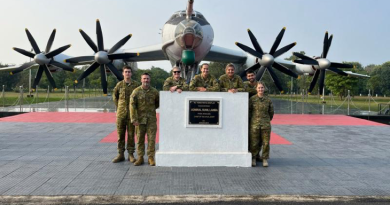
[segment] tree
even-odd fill
[[[359,85],[359,79],[355,77],[347,77],[336,74],[331,72],[327,72],[325,79],[325,84],[328,89],[331,90],[333,94],[338,95],[341,99],[348,94],[348,90],[352,91],[351,92],[351,95],[357,94],[359,90],[358,83]],[[342,62],[347,64],[351,64],[355,66],[351,71],[357,73],[363,71],[363,69],[360,63],[356,62]],[[344,71],[350,70],[351,69],[340,69]]]
[[[7,71],[3,71],[1,72],[0,73],[0,90],[2,90],[4,84],[5,91],[10,91],[15,88],[16,83],[20,80],[21,76],[20,74],[10,75],[11,74]],[[0,63],[0,68],[2,67],[6,67],[9,65]]]
[[[221,75],[225,74],[225,68],[227,64],[228,63],[216,62],[210,62],[209,67],[209,74],[210,74],[217,78],[218,80]]]
[[[390,61],[388,61],[379,66],[376,66],[374,70],[371,73],[371,77],[368,81],[367,87],[372,90],[371,94],[373,94],[390,95]]]

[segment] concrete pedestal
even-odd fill
[[[248,93],[243,93],[209,92],[193,92],[171,93],[163,90],[160,94],[160,105],[159,114],[160,118],[159,135],[159,149],[156,154],[156,166],[181,166],[185,167],[204,166],[251,167],[251,155],[248,151]],[[205,125],[189,125],[188,120],[188,104],[189,100],[198,100],[204,100],[210,99],[220,101],[220,113],[219,125],[215,126]]]

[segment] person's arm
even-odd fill
[[[212,91],[216,92],[220,91],[220,87],[218,82],[216,78],[214,76],[210,76],[211,80],[210,78],[210,83],[213,85],[210,85],[207,89],[207,91]]]
[[[238,79],[237,87],[237,91],[240,92],[245,92],[244,85],[242,80],[239,76],[237,79]]]
[[[183,80],[182,86],[179,88],[183,91],[188,91],[189,89],[189,85],[187,83],[185,79],[181,79]]]
[[[219,83],[220,91],[223,92],[228,92],[228,90],[226,86],[227,83],[226,82],[224,76],[223,78],[223,74],[219,79]]]
[[[113,100],[117,109],[118,106],[119,92],[120,89],[118,88],[120,87],[119,84],[119,82],[114,89],[113,92]]]
[[[167,78],[164,83],[163,86],[163,91],[169,91],[169,90],[171,86],[169,78]]]
[[[159,109],[159,93],[156,89],[155,105],[156,110],[158,107]]]
[[[196,76],[190,81],[189,90],[192,91],[198,91],[197,86],[196,88],[197,82],[197,76]]]
[[[131,123],[136,123],[140,122],[138,120],[138,116],[137,109],[138,103],[136,95],[136,91],[135,93],[134,90],[130,97],[130,105],[128,106],[130,106],[129,110],[130,108],[130,113]]]
[[[273,104],[271,100],[269,100],[270,104],[269,102],[269,112],[270,120],[272,120],[274,115],[274,109]]]

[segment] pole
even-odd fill
[[[20,98],[19,102],[20,108],[20,112],[22,112],[23,97],[23,86],[20,86]]]
[[[75,111],[76,111],[76,100],[75,102],[76,96],[76,86],[74,83],[74,94],[73,99]]]
[[[68,113],[68,98],[69,86],[66,86],[65,91],[65,98],[66,110]]]
[[[5,108],[5,85],[3,85],[2,93],[3,103],[3,108]]]
[[[49,97],[50,93],[50,88],[48,84],[47,93],[48,106],[48,110],[49,112],[50,104],[50,97],[49,99],[50,95]]]
[[[369,89],[369,95],[368,93],[369,101],[369,116],[370,114],[371,110],[370,112],[371,108],[370,110],[371,97],[371,93]]]
[[[37,105],[39,101],[38,97],[40,97],[38,95],[38,91],[39,87],[37,84],[36,89],[36,103]]]
[[[348,100],[348,104],[347,115],[350,115],[350,90],[348,90],[348,97],[347,95]]]
[[[304,114],[304,101],[305,89],[302,89],[302,114]]]

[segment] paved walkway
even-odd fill
[[[0,196],[51,196],[96,195],[114,196],[119,195],[133,196],[178,195],[254,195],[305,195],[328,196],[390,196],[390,127],[380,124],[345,116],[309,115],[276,115],[272,131],[292,143],[281,145],[275,144],[271,146],[270,167],[266,168],[259,166],[252,168],[203,167],[151,167],[147,165],[136,167],[127,161],[116,164],[111,163],[111,159],[116,156],[116,143],[102,143],[101,140],[111,134],[115,129],[113,113],[90,113],[102,115],[92,123],[84,117],[74,117],[74,121],[52,117],[53,113],[47,113],[47,117],[57,121],[52,122],[32,117],[34,112],[0,119]]]

